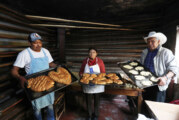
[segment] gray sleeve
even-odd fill
[[[174,55],[173,54],[171,50],[166,50],[164,53],[165,64],[166,66],[167,71],[172,71],[176,76],[178,74],[178,70],[179,68],[177,66],[177,62]]]

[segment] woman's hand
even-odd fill
[[[163,86],[167,84],[167,78],[168,77],[165,76],[157,78],[159,81],[158,85],[161,86]]]

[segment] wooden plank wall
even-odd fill
[[[29,45],[27,41],[28,34],[32,32],[36,32],[40,34],[41,35],[43,39],[43,43],[45,48],[49,49],[55,61],[58,61],[58,51],[56,41],[56,31],[54,30],[43,28],[38,27],[34,27],[27,25],[30,23],[38,23],[38,21],[33,21],[26,18],[21,14],[6,7],[2,5],[0,5],[0,113],[1,113],[5,110],[12,105],[17,103],[18,101],[22,99],[22,97],[18,98],[16,97],[20,97],[18,95],[21,90],[18,86],[18,81],[11,76],[10,71],[18,53]],[[6,117],[14,117],[12,116],[7,116],[6,115],[5,119],[10,119]]]
[[[79,72],[79,69],[82,63],[82,60],[88,56],[88,55],[87,51],[89,47],[93,47],[98,48],[99,52],[98,56],[103,59],[104,62],[106,67],[106,71],[109,72],[115,72],[119,69],[116,63],[118,62],[125,61],[133,59],[139,59],[142,51],[146,46],[145,41],[144,43],[143,37],[147,35],[149,31],[156,30],[157,30],[158,26],[159,26],[159,22],[158,22],[160,18],[155,16],[156,17],[144,16],[140,17],[134,16],[136,17],[129,17],[128,21],[121,21],[122,24],[124,24],[129,27],[135,29],[131,31],[115,31],[93,30],[82,30],[76,29],[69,32],[67,32],[66,39],[66,46],[65,51],[67,64],[70,66],[73,71]]]
[[[179,16],[177,14],[179,11],[179,6],[178,8],[179,2],[179,1],[175,0],[176,1],[171,2],[165,10],[164,12],[165,12],[162,22],[162,27],[161,25],[160,31],[164,33],[167,37],[167,42],[163,45],[173,51],[173,53],[175,53],[176,37],[177,32],[176,28],[178,24],[179,26]]]

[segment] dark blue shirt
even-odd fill
[[[149,69],[152,73],[155,73],[154,66],[154,60],[153,62],[155,55],[156,57],[159,47],[158,48],[152,51],[151,52],[148,48],[148,52],[144,62],[144,66]]]

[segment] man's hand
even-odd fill
[[[162,86],[166,85],[167,81],[167,78],[168,77],[165,76],[157,78],[159,81],[158,85],[161,86]]]
[[[22,76],[19,77],[20,83],[22,88],[24,88],[24,84],[27,83],[27,80]]]

